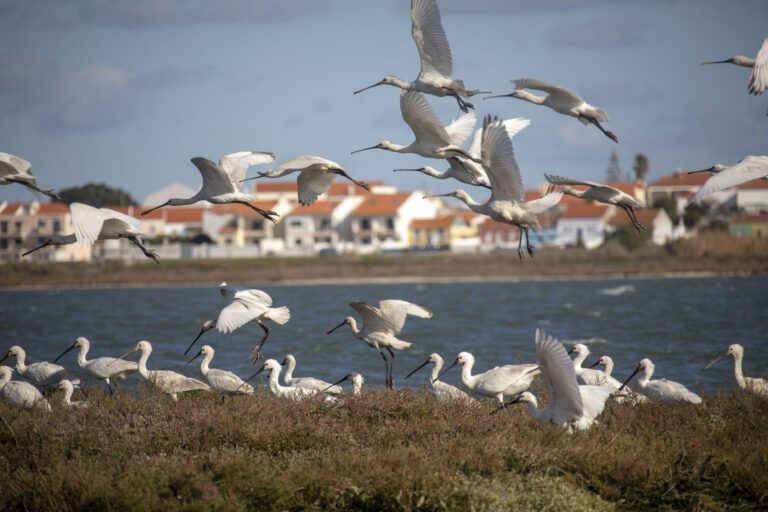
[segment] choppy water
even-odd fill
[[[614,376],[623,380],[642,357],[650,357],[656,365],[657,376],[681,381],[693,389],[706,390],[734,386],[731,360],[705,372],[698,370],[732,343],[741,343],[746,349],[745,373],[758,376],[768,373],[768,336],[765,325],[768,302],[768,278],[691,278],[669,279],[505,282],[498,283],[325,285],[309,286],[258,286],[272,295],[276,306],[287,304],[293,312],[290,323],[275,327],[264,349],[265,356],[277,358],[292,352],[298,360],[296,375],[335,380],[352,370],[362,373],[370,385],[383,386],[384,364],[376,352],[352,336],[347,327],[327,336],[324,332],[354,312],[346,305],[355,299],[373,302],[385,298],[407,299],[433,309],[434,319],[409,318],[401,338],[413,342],[411,349],[396,353],[395,374],[398,385],[404,386],[403,376],[436,350],[449,362],[463,349],[475,354],[479,371],[501,364],[535,361],[534,334],[536,327],[545,328],[567,345],[580,341],[587,344],[593,352],[586,364],[607,353],[615,360]],[[198,367],[184,367],[183,351],[197,333],[203,320],[215,317],[223,303],[216,287],[185,287],[39,291],[1,291],[3,351],[15,343],[25,348],[31,361],[53,359],[80,335],[92,340],[91,357],[122,354],[143,338],[153,342],[154,350],[149,362],[150,368],[175,369],[197,377]],[[212,367],[228,369],[242,375],[253,372],[247,361],[248,353],[263,331],[254,323],[229,336],[211,331],[197,344],[210,343],[217,351]],[[61,361],[81,376],[73,351]],[[414,386],[425,384],[427,372],[412,378]],[[459,371],[454,370],[445,377],[448,382],[458,382]]]

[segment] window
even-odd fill
[[[364,236],[361,240],[362,245],[370,245],[371,243],[371,238],[367,236],[365,238]]]
[[[325,219],[325,218],[320,220],[319,227],[320,230],[326,230],[330,229],[331,225],[330,224],[330,219]]]
[[[7,233],[8,229],[8,222],[6,221],[0,221],[0,233],[5,234]]]
[[[301,246],[303,242],[302,243],[302,239],[298,238],[297,237],[294,241],[294,244],[297,246]]]
[[[16,222],[15,223],[15,229],[16,233],[21,233],[22,229],[22,222],[18,221]]]
[[[370,230],[371,228],[371,224],[370,219],[365,218],[360,221],[360,225],[361,229],[366,230]]]
[[[262,230],[263,228],[263,222],[261,221],[253,221],[252,220],[250,229],[255,231]]]
[[[293,228],[301,228],[303,225],[302,221],[300,220],[292,220],[289,225]]]
[[[386,219],[386,225],[387,229],[392,230],[394,229],[394,219],[390,217]]]
[[[8,248],[8,240],[4,238],[2,239],[0,239],[0,249],[5,250]]]
[[[45,228],[46,224],[46,221],[43,219],[39,219],[37,225],[38,228]]]
[[[52,228],[54,233],[59,233],[61,230],[61,225],[59,220],[54,220],[53,223],[53,228]]]

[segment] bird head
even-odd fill
[[[83,347],[89,347],[89,341],[84,337],[78,337],[73,343],[70,347],[69,347],[52,361],[53,363],[57,363],[61,358],[72,350],[76,348]]]
[[[354,95],[364,91],[377,86],[384,85],[395,85],[398,79],[393,76],[385,76],[384,78],[377,82],[371,85],[365,87],[354,92]]]
[[[284,358],[282,362],[280,363],[282,367],[283,366],[294,364],[295,366],[295,357],[291,354],[287,354]]]
[[[580,343],[575,345],[567,352],[570,354],[574,353],[578,356],[582,356],[584,357],[589,356],[591,352],[589,350],[586,345]]]
[[[726,352],[717,357],[704,367],[703,366],[702,371],[709,368],[722,359],[723,357],[732,356],[735,358],[739,356],[743,355],[744,351],[743,347],[738,344],[733,344],[728,347]]]
[[[25,354],[22,348],[18,346],[12,346],[7,352],[1,360],[0,358],[0,362],[2,362],[9,358],[14,357],[18,357],[23,354]]]

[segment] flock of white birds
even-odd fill
[[[462,80],[453,78],[451,51],[442,23],[436,0],[411,0],[412,36],[420,56],[421,70],[414,82],[388,76],[359,92],[384,84],[401,88],[400,107],[403,119],[413,132],[415,140],[406,146],[386,140],[362,150],[379,149],[447,160],[449,167],[443,173],[430,166],[412,170],[440,179],[452,179],[491,190],[491,196],[481,204],[462,189],[445,195],[462,200],[470,210],[520,229],[518,253],[522,259],[524,238],[529,255],[533,256],[528,230],[541,228],[536,216],[556,205],[565,194],[622,208],[638,231],[644,230],[634,212],[642,206],[635,198],[609,185],[559,176],[545,176],[553,186],[543,197],[526,202],[521,173],[515,157],[511,138],[531,122],[521,118],[503,120],[487,115],[476,131],[476,117],[467,98],[491,92],[467,88]],[[635,403],[650,399],[674,403],[701,403],[701,398],[677,382],[653,379],[654,364],[644,358],[623,384],[611,377],[613,361],[606,355],[591,366],[604,365],[604,371],[581,367],[590,350],[584,345],[573,346],[574,362],[561,343],[537,329],[535,343],[537,363],[500,366],[479,374],[471,374],[475,360],[471,353],[461,352],[450,367],[443,369],[444,360],[434,353],[408,376],[430,363],[434,365],[429,383],[437,399],[473,402],[480,398],[495,401],[502,409],[515,402],[525,402],[532,417],[574,429],[587,429],[601,413],[609,398]],[[205,344],[189,362],[201,356],[202,381],[171,371],[147,369],[153,345],[143,340],[120,358],[104,357],[88,360],[89,340],[80,337],[52,363],[25,364],[25,351],[14,345],[2,359],[16,358],[16,372],[27,381],[13,381],[11,367],[0,366],[0,397],[21,407],[50,407],[41,391],[61,387],[66,405],[85,405],[70,399],[79,381],[71,379],[63,367],[55,363],[70,350],[79,349],[77,363],[83,370],[104,381],[111,393],[118,381],[135,372],[172,398],[189,391],[252,394],[257,390],[247,382],[262,371],[268,373],[268,389],[277,396],[292,399],[320,396],[332,403],[344,393],[340,383],[350,381],[355,395],[360,393],[364,378],[353,371],[334,384],[307,377],[293,377],[297,360],[290,354],[281,362],[268,358],[255,375],[244,380],[229,371],[210,368],[215,349]],[[142,213],[205,201],[215,204],[243,204],[276,224],[279,214],[255,207],[256,196],[242,191],[244,181],[261,178],[277,178],[298,172],[298,201],[303,205],[313,204],[326,190],[338,175],[367,190],[370,186],[354,178],[338,163],[317,156],[301,155],[253,178],[245,178],[248,167],[273,163],[275,155],[265,151],[244,151],[223,156],[217,163],[199,156],[191,160],[203,178],[200,190],[190,198],[173,198]],[[353,335],[378,351],[386,365],[386,387],[394,388],[393,368],[396,350],[406,349],[412,344],[398,338],[408,315],[431,319],[431,310],[402,300],[382,300],[377,307],[360,301],[349,304],[362,318],[362,325],[351,315],[327,334],[348,324]],[[259,359],[271,329],[264,322],[286,323],[291,317],[287,307],[272,307],[272,299],[263,291],[221,284],[220,292],[229,302],[216,319],[206,321],[185,355],[202,335],[213,328],[227,334],[254,320],[265,333],[250,355],[253,362]],[[156,262],[158,256],[142,244],[139,220],[112,210],[73,202],[70,207],[75,233],[54,236],[25,255],[48,246],[78,243],[89,246],[103,239],[127,239]],[[608,121],[607,113],[566,88],[533,78],[513,80],[515,90],[505,96],[541,105],[595,127],[615,143],[619,138],[602,125]],[[717,191],[755,179],[768,179],[768,156],[748,156],[732,166],[717,165],[700,171],[714,174],[693,198],[697,202]],[[61,202],[55,191],[41,189],[26,159],[0,152],[0,184],[20,184]],[[729,63],[753,68],[748,92],[761,95],[768,86],[768,38],[755,59],[740,56],[703,64]],[[743,347],[733,344],[726,354],[734,356],[736,381],[742,389],[768,396],[766,380],[745,378],[742,371]],[[444,126],[423,94],[455,98],[461,112],[455,120]],[[445,372],[460,364],[463,391],[439,380]],[[536,377],[542,380],[547,390],[546,406],[540,409],[536,396],[529,390]],[[123,359],[134,351],[141,354],[137,364]],[[462,147],[473,134],[469,149]],[[544,92],[545,96],[534,95],[530,90]]]

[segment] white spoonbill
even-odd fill
[[[614,367],[614,363],[611,357],[606,355],[603,355],[593,364],[587,368],[591,369],[602,365],[604,369],[602,372],[607,380],[618,382],[619,384],[615,389],[619,388],[621,383],[611,376]],[[630,389],[625,389],[620,393],[614,393],[613,396],[617,403],[624,403],[626,398],[630,399],[632,403],[641,403],[647,401],[646,397]]]
[[[545,178],[553,185],[562,186],[562,193],[586,200],[590,200],[606,204],[614,205],[624,210],[637,231],[641,232],[647,229],[638,221],[634,210],[643,206],[636,198],[612,186],[590,181],[583,181],[565,177],[545,174]],[[585,190],[574,190],[571,185],[589,187]]]
[[[527,252],[533,257],[533,251],[528,238],[529,227],[542,229],[536,215],[544,212],[558,203],[564,194],[560,191],[549,193],[539,199],[524,202],[524,190],[521,173],[515,158],[513,148],[508,129],[504,122],[488,116],[484,120],[481,150],[483,166],[491,183],[492,192],[490,198],[484,203],[477,203],[464,189],[437,196],[450,196],[461,200],[474,212],[487,216],[496,221],[516,226],[520,231],[518,254],[522,259],[522,242],[525,234]],[[524,126],[528,124],[528,120],[520,118],[513,120]]]
[[[251,395],[255,394],[255,389],[234,373],[219,369],[213,369],[208,366],[214,357],[215,353],[214,349],[208,345],[204,345],[196,355],[186,363],[187,365],[202,355],[203,357],[200,368],[202,374],[211,388],[219,393],[232,394],[244,394]]]
[[[186,355],[202,335],[215,328],[224,333],[230,333],[254,319],[264,332],[264,335],[255,348],[251,351],[251,360],[255,362],[259,359],[262,348],[270,333],[270,329],[263,321],[270,320],[282,325],[290,321],[290,309],[285,306],[275,308],[271,307],[273,303],[272,299],[265,291],[239,286],[235,286],[222,282],[218,288],[223,298],[231,302],[221,310],[217,319],[204,322],[198,335],[183,353]]]
[[[152,385],[164,393],[170,395],[174,401],[178,401],[178,394],[193,391],[210,391],[211,388],[203,382],[193,378],[185,376],[176,372],[165,370],[147,370],[147,361],[152,351],[152,345],[147,340],[142,340],[137,343],[135,347],[118,358],[120,360],[134,352],[142,352],[138,364],[138,371],[140,375]]]
[[[328,387],[338,386],[344,382],[351,382],[353,386],[352,396],[358,396],[361,394],[363,385],[365,381],[363,377],[360,373],[354,372],[350,372],[341,379],[337,381]]]
[[[589,428],[604,409],[606,401],[614,390],[607,387],[586,385],[578,385],[573,365],[563,345],[554,338],[537,329],[535,342],[538,361],[548,394],[548,402],[545,408],[538,408],[537,398],[530,392],[523,392],[516,402],[526,402],[529,415],[540,421],[550,422],[570,430],[585,430]]]
[[[247,181],[262,178],[279,178],[295,172],[300,173],[297,179],[298,187],[298,197],[299,203],[306,206],[314,203],[320,195],[326,192],[336,176],[341,176],[369,192],[370,186],[363,182],[354,179],[337,163],[317,156],[305,155],[288,160],[275,169],[264,172],[258,172],[259,176],[243,180]]]
[[[655,367],[650,359],[646,358],[641,360],[634,371],[619,389],[619,391],[628,386],[649,398],[668,403],[689,404],[698,404],[702,401],[700,397],[686,388],[683,384],[665,379],[655,380],[651,380]]]
[[[64,392],[62,400],[63,405],[67,407],[87,407],[88,403],[81,401],[76,402],[71,400],[74,392],[74,385],[70,380],[66,379],[62,379],[59,383],[57,387]]]
[[[285,398],[294,400],[298,400],[318,394],[320,390],[294,386],[283,386],[278,382],[282,367],[275,359],[268,359],[256,373],[246,379],[246,383],[262,372],[267,371],[269,375],[268,387],[271,393],[280,398]]]
[[[50,405],[37,388],[28,382],[16,381],[11,381],[13,370],[7,366],[0,366],[0,398],[16,406],[23,408],[27,408],[40,407],[46,410],[51,410]]]
[[[586,385],[603,386],[607,386],[616,390],[621,386],[621,382],[601,371],[582,367],[583,362],[591,353],[586,345],[579,343],[573,346],[568,352],[568,354],[577,354],[572,363],[578,381],[582,384]]]
[[[445,159],[456,156],[462,156],[471,160],[477,160],[461,147],[470,136],[476,122],[475,114],[471,112],[462,114],[448,125],[444,127],[439,120],[423,95],[416,92],[409,91],[401,94],[400,99],[400,105],[402,117],[414,133],[415,141],[408,145],[401,145],[385,140],[376,145],[353,151],[352,154],[373,149],[382,149],[399,153],[413,153],[428,158]]]
[[[157,262],[159,257],[155,252],[147,249],[141,242],[139,237],[145,236],[139,229],[140,221],[132,217],[110,209],[104,208],[99,209],[82,203],[75,203],[69,205],[73,225],[76,233],[66,235],[54,234],[42,244],[22,254],[22,257],[48,246],[68,245],[78,242],[82,247],[91,246],[98,240],[124,239],[129,241],[140,249],[146,257],[150,258]]]
[[[36,192],[41,193],[59,202],[63,202],[60,196],[52,190],[46,190],[40,189],[37,183],[37,179],[32,173],[30,162],[24,159],[14,155],[0,152],[0,185],[5,185],[14,183],[22,185]]]
[[[457,100],[460,109],[465,112],[474,106],[461,98],[490,92],[466,88],[462,80],[452,79],[452,57],[450,47],[442,23],[436,0],[411,0],[412,37],[419,53],[421,64],[421,70],[415,81],[408,82],[394,76],[387,76],[379,82],[354,92],[355,94],[380,85],[391,85],[407,91],[417,91],[441,97],[452,96]]]
[[[15,368],[18,374],[23,377],[35,386],[43,389],[55,387],[59,381],[65,378],[69,378],[77,385],[80,381],[76,379],[71,379],[66,369],[62,366],[48,362],[39,362],[26,365],[26,352],[19,346],[12,346],[0,361],[0,363],[11,357],[16,357],[16,364]]]
[[[384,360],[386,369],[386,387],[393,389],[394,383],[392,369],[395,356],[392,348],[402,350],[411,346],[410,342],[401,340],[396,337],[402,330],[408,314],[422,318],[432,318],[433,314],[429,309],[406,301],[398,300],[381,300],[378,308],[364,302],[356,301],[349,304],[363,318],[363,324],[360,328],[353,317],[347,317],[337,326],[329,330],[326,334],[330,334],[344,325],[349,325],[354,336],[364,341],[370,346],[378,351]],[[385,355],[384,348],[389,353],[390,359]]]
[[[429,381],[431,390],[437,400],[444,402],[456,400],[461,400],[469,402],[473,400],[471,397],[456,387],[438,380],[438,377],[444,365],[444,360],[438,353],[432,353],[422,364],[408,374],[405,378],[406,380],[419,370],[430,363],[434,363]]]
[[[136,362],[122,360],[112,357],[101,357],[88,360],[86,358],[90,348],[90,343],[88,339],[84,337],[78,337],[73,344],[56,358],[53,362],[58,362],[62,357],[75,348],[79,348],[77,361],[79,366],[96,377],[104,381],[110,393],[113,394],[112,383],[117,387],[117,382],[125,378],[138,370],[138,366]]]
[[[725,63],[729,63],[744,67],[753,68],[750,78],[748,88],[750,94],[758,95],[763,93],[768,87],[768,38],[765,38],[755,60],[741,55],[736,55],[728,59],[717,61],[706,61],[701,64],[703,65]]]
[[[584,124],[594,124],[602,133],[615,142],[619,142],[616,135],[604,129],[601,123],[608,121],[607,112],[588,103],[576,93],[565,88],[553,85],[541,80],[531,79],[519,79],[512,81],[516,89],[511,94],[485,97],[484,99],[503,97],[513,97],[539,105],[544,105],[563,115],[574,117]],[[532,89],[548,93],[548,96],[537,96],[523,89]]]
[[[461,351],[451,366],[442,371],[437,377],[438,378],[457,365],[462,365],[461,380],[463,385],[476,395],[491,399],[496,399],[501,407],[505,405],[504,398],[518,395],[530,387],[533,380],[540,372],[538,365],[534,364],[508,365],[493,368],[483,373],[472,375],[472,371],[475,361],[474,355]]]
[[[689,174],[704,172],[709,172],[715,174],[706,181],[704,185],[694,194],[691,201],[698,202],[710,195],[716,192],[733,187],[737,186],[749,181],[759,179],[768,179],[768,156],[746,156],[736,164],[729,167],[721,164],[716,164],[710,168],[696,171],[690,171]]]
[[[706,370],[712,366],[724,357],[733,356],[734,360],[734,371],[736,382],[740,389],[754,393],[763,396],[768,397],[768,379],[747,377],[743,373],[742,365],[744,354],[744,348],[739,344],[731,344],[725,353],[719,356],[701,370]]]
[[[343,390],[340,386],[334,385],[322,380],[310,377],[297,378],[292,376],[296,366],[296,358],[291,354],[287,354],[280,365],[285,367],[285,372],[283,378],[286,385],[291,386],[305,388],[316,391],[335,395],[339,394],[343,394]]]
[[[278,223],[275,219],[278,215],[273,211],[265,211],[251,204],[255,199],[254,195],[242,192],[240,188],[246,172],[250,166],[272,162],[275,158],[272,153],[264,152],[245,151],[227,155],[221,158],[218,165],[204,157],[197,157],[190,159],[202,176],[203,182],[201,189],[193,196],[189,198],[172,198],[158,206],[142,212],[142,216],[165,206],[176,206],[189,205],[202,201],[207,201],[214,204],[241,204],[250,208],[274,223]]]
[[[395,172],[404,171],[417,171],[438,179],[445,179],[452,178],[469,185],[480,186],[490,189],[491,185],[486,173],[481,164],[461,156],[447,158],[450,165],[448,169],[442,172],[430,166],[413,169],[395,169]],[[483,127],[476,129],[467,152],[475,159],[479,161],[481,157],[481,148]],[[503,121],[510,138],[514,137],[518,132],[530,124],[527,119],[517,118]]]

